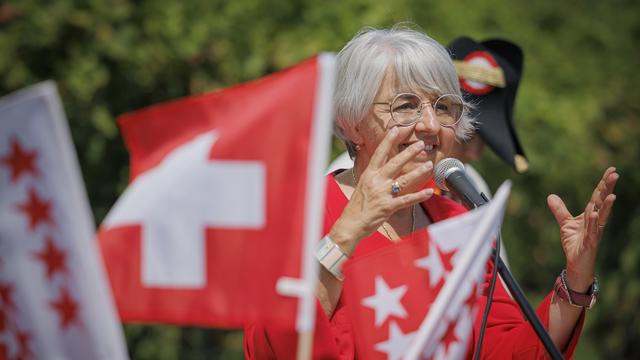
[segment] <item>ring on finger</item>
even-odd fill
[[[400,193],[401,189],[399,182],[397,180],[393,182],[391,186],[391,193],[394,195],[398,195],[396,194]]]

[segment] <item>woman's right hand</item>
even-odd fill
[[[329,236],[350,256],[358,242],[375,231],[397,211],[411,206],[426,200],[432,196],[434,190],[429,188],[407,193],[406,189],[416,189],[433,169],[433,163],[429,161],[413,169],[409,172],[398,176],[404,165],[416,156],[420,151],[424,150],[424,144],[421,140],[408,147],[393,157],[389,158],[391,149],[398,145],[398,130],[395,126],[386,135],[373,154],[368,165],[359,178],[354,191],[346,207],[331,229]],[[391,193],[391,188],[395,181],[399,182],[401,189],[405,189],[396,195]]]

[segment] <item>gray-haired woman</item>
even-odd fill
[[[420,231],[433,222],[464,212],[460,206],[445,198],[433,194],[432,188],[427,185],[432,175],[433,164],[449,156],[455,141],[463,139],[473,131],[472,123],[464,110],[467,105],[462,98],[457,76],[449,55],[441,45],[423,33],[403,27],[381,30],[367,28],[358,33],[338,54],[338,75],[334,102],[336,111],[335,132],[346,144],[355,164],[351,169],[329,175],[327,181],[325,233],[322,243],[336,254],[325,254],[330,261],[322,261],[318,285],[318,312],[314,343],[314,358],[356,359],[356,350],[350,315],[341,298],[342,288],[340,266],[344,258],[357,258],[375,249],[386,246],[416,231]],[[539,305],[538,312],[556,345],[569,357],[574,353],[588,301],[596,295],[589,293],[594,281],[595,259],[600,238],[615,198],[612,192],[618,177],[615,168],[608,168],[594,191],[583,213],[574,217],[567,210],[561,199],[555,195],[548,196],[548,204],[560,227],[560,237],[566,256],[566,266],[561,283]],[[544,357],[545,351],[516,305],[498,281],[485,337],[482,356],[493,358],[531,358]],[[295,333],[271,328],[266,324],[250,324],[245,329],[245,353],[248,358],[293,358],[296,344]],[[474,332],[480,328],[477,320]]]

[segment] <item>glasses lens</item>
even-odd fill
[[[421,110],[421,99],[417,95],[411,94],[402,94],[397,96],[391,105],[392,117],[399,125],[409,125],[415,122],[419,118]]]
[[[463,102],[461,97],[457,95],[453,94],[446,94],[439,97],[436,101],[433,107],[440,124],[445,125],[455,125],[459,121],[462,116],[463,110]]]

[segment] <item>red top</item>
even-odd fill
[[[483,342],[482,358],[501,359],[547,359],[546,351],[531,326],[526,321],[518,306],[505,290],[501,281],[497,281]],[[356,350],[349,313],[341,297],[338,302],[331,318],[327,317],[319,302],[316,302],[316,325],[314,333],[313,359],[357,359]],[[297,335],[293,329],[286,330],[258,324],[250,324],[245,327],[244,347],[246,359],[296,359]],[[348,200],[332,176],[328,176],[324,225],[324,233],[328,233],[333,224],[341,214]],[[435,222],[464,213],[467,210],[457,203],[442,196],[435,195],[421,204],[431,220]],[[391,245],[390,241],[380,233],[375,233],[360,241],[351,257],[357,258],[377,249]],[[493,263],[488,263],[485,279],[483,295],[480,299],[480,308],[474,325],[473,338],[474,345],[479,333],[493,267]],[[563,355],[567,359],[573,356],[584,321],[584,311],[580,317]],[[548,328],[551,291],[538,307],[537,312],[544,326]],[[467,352],[467,358],[471,360],[475,346]]]

